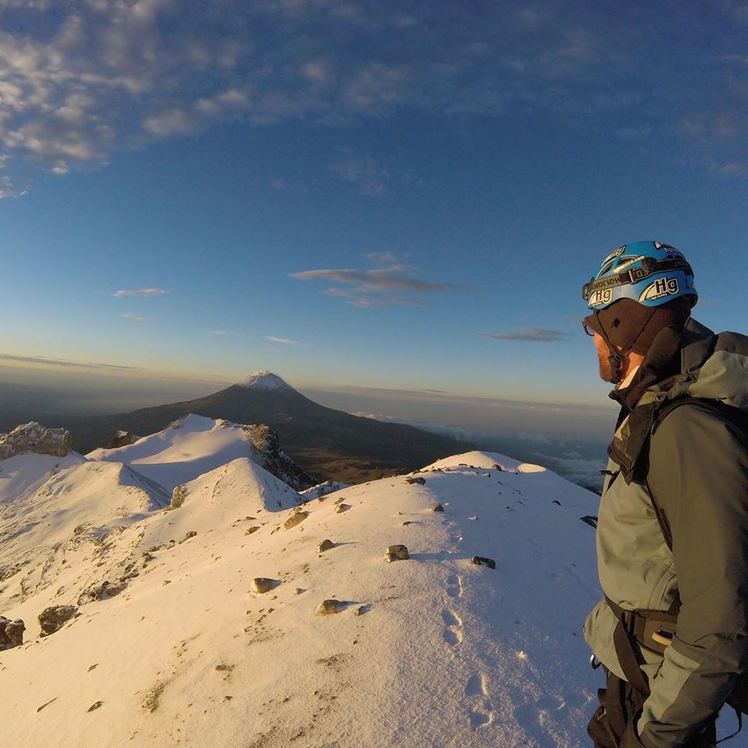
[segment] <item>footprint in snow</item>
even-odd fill
[[[447,596],[454,598],[458,598],[462,596],[463,590],[461,577],[457,575],[450,575],[447,579]]]
[[[473,702],[473,706],[467,712],[470,725],[472,729],[477,729],[494,721],[494,713],[490,710],[488,679],[484,673],[474,673],[468,680],[465,689],[465,694]]]
[[[442,618],[446,627],[442,635],[445,642],[451,646],[456,646],[463,640],[462,623],[461,619],[457,616],[455,612],[445,608],[442,612]]]

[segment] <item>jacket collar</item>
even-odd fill
[[[608,396],[623,405],[619,423],[635,408],[646,391],[683,372],[692,371],[700,367],[711,352],[710,341],[714,336],[714,332],[690,317],[685,326],[673,325],[663,328],[656,336],[643,362],[628,385],[614,390]]]

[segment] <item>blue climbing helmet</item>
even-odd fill
[[[681,297],[690,297],[691,308],[698,299],[692,268],[682,253],[672,246],[656,241],[640,241],[619,246],[605,258],[598,273],[583,287],[582,296],[592,310],[599,311],[622,299],[630,299],[646,307],[656,307]]]

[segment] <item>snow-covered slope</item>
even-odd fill
[[[85,461],[84,457],[74,452],[70,452],[66,457],[37,454],[20,454],[4,460],[0,460],[0,504],[6,503],[21,497],[41,484],[57,471]]]
[[[170,491],[178,484],[185,483],[236,458],[254,456],[255,452],[246,433],[240,425],[191,414],[177,421],[162,431],[142,438],[130,445],[113,449],[97,449],[86,455],[89,459],[125,463]]]
[[[532,472],[498,454],[471,453],[439,462],[418,473],[349,487],[293,508],[297,495],[248,459],[231,459],[187,483],[174,509],[152,511],[96,539],[92,534],[66,553],[68,571],[52,586],[17,597],[21,572],[0,582],[0,615],[27,621],[26,644],[0,653],[0,703],[4,704],[1,733],[8,744],[98,746],[409,746],[480,746],[569,748],[588,744],[584,729],[599,680],[589,668],[580,629],[585,612],[597,598],[593,532],[578,517],[595,511],[596,497],[547,471]],[[79,615],[51,636],[40,639],[36,616],[48,604],[78,603],[81,591],[120,578],[126,586],[118,595],[80,602]],[[135,443],[130,465],[173,472],[178,450],[175,441],[161,451]],[[188,463],[212,463],[189,446],[202,432],[193,430],[182,446]],[[393,544],[406,544],[411,559],[386,563],[385,550]],[[315,612],[324,599],[340,600],[337,614],[322,616]],[[265,594],[251,591],[254,577],[274,580]],[[472,563],[474,555],[495,559],[496,569]],[[320,553],[317,546],[327,538],[334,546]]]

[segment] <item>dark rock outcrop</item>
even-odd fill
[[[112,583],[106,580],[99,584],[93,585],[82,592],[76,603],[80,606],[92,602],[109,598],[118,595],[126,588],[127,584],[126,580],[122,580]]]
[[[41,634],[42,637],[55,633],[68,621],[74,617],[78,611],[78,607],[71,605],[64,605],[60,606],[54,606],[46,608],[38,617],[39,623],[42,629]]]
[[[241,426],[260,456],[259,462],[262,467],[295,490],[301,491],[317,485],[317,481],[300,468],[280,447],[278,434],[266,424]]]
[[[0,616],[0,651],[23,645],[23,636],[25,629],[24,621],[19,619],[15,620],[11,620],[3,616]]]
[[[105,449],[113,449],[131,445],[140,438],[131,432],[126,430],[118,430],[112,437],[109,442],[105,445]]]
[[[6,459],[24,453],[35,453],[63,457],[69,454],[71,446],[71,439],[70,432],[62,428],[46,428],[35,421],[18,426],[7,434],[0,434],[0,459]]]

